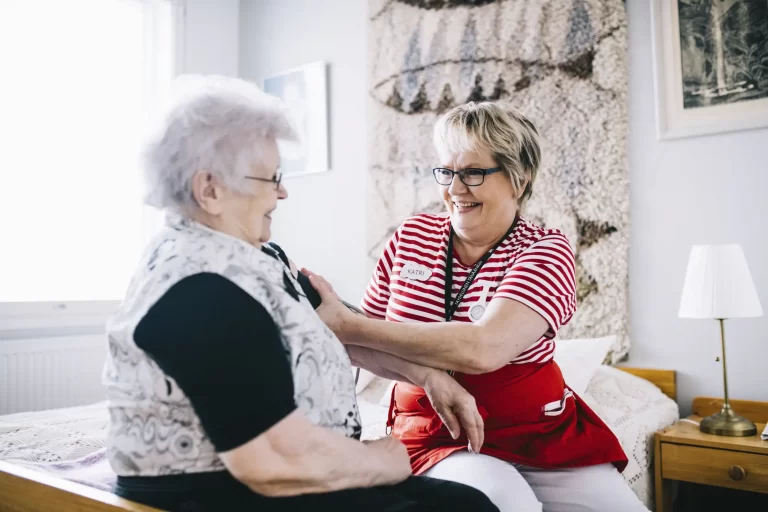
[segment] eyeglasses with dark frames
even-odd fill
[[[455,175],[458,175],[461,182],[468,186],[478,186],[484,183],[485,176],[499,172],[503,170],[502,168],[491,168],[487,169],[473,168],[467,168],[459,171],[455,171],[445,168],[439,167],[433,169],[433,174],[438,184],[445,186],[449,186],[453,181]]]
[[[245,176],[246,179],[274,183],[275,185],[275,190],[279,189],[283,175],[283,172],[277,172],[273,178],[264,178],[249,176]]]

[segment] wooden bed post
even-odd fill
[[[123,499],[111,493],[1,461],[0,462],[0,512],[29,512],[75,510],[85,512],[117,512],[121,511],[144,512],[160,512],[160,510]]]
[[[673,400],[677,400],[676,375],[676,371],[672,370],[641,368],[627,367],[617,366],[616,368],[641,378],[649,381],[661,389],[664,394]]]

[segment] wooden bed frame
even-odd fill
[[[55,510],[60,511],[105,512],[127,511],[138,512],[160,512],[160,510],[120,498],[112,493],[96,489],[43,473],[0,461],[0,512],[31,512]],[[666,395],[676,401],[677,396],[676,381],[676,372],[672,370],[665,370],[622,367],[617,368],[652,382]]]

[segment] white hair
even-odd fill
[[[142,155],[146,190],[145,203],[159,208],[182,210],[195,209],[197,205],[192,193],[192,179],[195,173],[202,170],[209,172],[232,190],[246,192],[246,182],[243,178],[260,158],[266,143],[271,139],[282,141],[296,141],[296,134],[282,102],[247,81],[231,77],[186,75],[175,79],[173,101],[161,118],[157,131],[145,145]]]

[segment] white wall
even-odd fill
[[[186,0],[184,30],[182,71],[186,73],[217,74],[237,76],[239,63],[239,0]]]
[[[768,203],[765,198],[768,182],[765,147],[768,142],[768,130],[757,130],[663,142],[656,141],[655,130],[650,5],[647,0],[628,0],[630,64],[630,172],[631,206],[630,295],[632,350],[630,364],[640,366],[668,368],[678,370],[679,402],[686,413],[693,396],[722,396],[723,391],[720,365],[714,360],[719,354],[719,333],[716,321],[680,319],[676,317],[690,246],[697,243],[742,243],[764,309],[768,312]],[[730,398],[768,400],[768,317],[756,319],[737,319],[726,322],[726,341]]]
[[[367,2],[363,0],[242,0],[240,7],[240,72],[242,77],[260,84],[265,76],[318,60],[327,61],[329,77],[330,172],[285,179],[290,198],[280,204],[274,216],[273,240],[282,246],[293,260],[328,278],[340,295],[348,301],[358,303],[369,277],[365,251],[365,205],[367,177],[367,124],[366,119],[367,97]]]
[[[648,0],[629,0],[630,96],[630,162],[632,223],[630,281],[632,351],[629,365],[677,369],[683,415],[689,410],[691,399],[698,395],[722,396],[721,369],[715,359],[719,354],[719,335],[715,321],[681,320],[676,315],[690,246],[695,243],[742,243],[763,305],[768,312],[768,203],[763,196],[768,184],[764,147],[768,142],[767,129],[664,142],[656,141],[655,131],[650,8]],[[270,73],[318,59],[329,60],[331,73],[331,123],[333,170],[330,174],[294,179],[287,183],[292,196],[277,213],[276,238],[294,257],[328,275],[345,296],[358,296],[367,277],[364,261],[364,207],[365,159],[366,15],[363,1],[268,0],[259,2],[241,1],[241,74],[257,80]],[[768,318],[731,320],[726,325],[731,398],[768,400]]]

